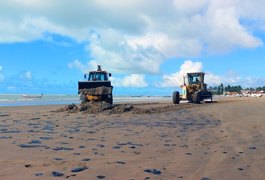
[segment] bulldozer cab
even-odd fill
[[[108,77],[106,72],[102,71],[103,72],[94,71],[89,73],[88,81],[108,81]]]
[[[187,73],[188,85],[197,84],[197,85],[205,83],[204,82],[204,77],[205,73],[201,72],[196,72],[198,73]]]
[[[182,96],[184,99],[188,99],[190,100],[193,93],[200,91],[204,91],[204,89],[206,86],[206,84],[204,84],[204,77],[205,73],[201,72],[194,72],[192,73],[187,73],[185,77],[184,75],[184,85],[180,87],[182,87]]]
[[[83,75],[85,76],[83,77],[89,81],[109,81],[108,77],[111,77],[111,73],[108,74],[106,71],[102,71],[101,67],[99,64],[98,67],[97,71],[90,71],[88,75],[88,79],[87,76],[87,74]]]

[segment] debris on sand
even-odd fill
[[[0,112],[0,117],[10,116],[9,115],[9,114]]]
[[[160,170],[152,169],[145,169],[144,172],[150,173],[156,175],[160,175],[162,172]]]
[[[99,113],[113,108],[112,105],[104,101],[99,102],[91,101],[89,102],[81,103],[80,106],[80,111],[87,113]]]
[[[110,112],[108,113],[113,114],[119,114],[131,111],[134,109],[134,106],[129,104],[119,104],[121,105],[116,105],[112,107],[114,108],[110,109]]]
[[[83,171],[87,169],[89,169],[85,166],[81,166],[74,168],[70,171],[75,173]]]
[[[108,103],[104,101],[91,101],[87,102],[82,103],[78,106],[74,104],[72,104],[65,106],[65,107],[58,110],[55,112],[70,112],[68,113],[81,112],[91,114],[105,113],[112,114],[120,114],[129,112],[133,114],[146,114],[161,113],[165,112],[172,111],[184,108],[188,108],[193,106],[195,105],[190,104],[177,105],[179,106],[173,105],[164,104],[164,105],[159,104],[155,104],[149,103],[151,104],[145,104],[144,106],[137,104],[134,105],[130,104],[115,104],[115,105]]]
[[[68,105],[55,111],[56,112],[70,112],[68,113],[80,112],[92,114],[95,114],[105,112],[112,114],[118,114],[131,111],[133,108],[133,106],[128,104],[113,105],[109,103],[103,101],[99,102],[94,101],[90,101],[90,102],[81,103],[80,106],[78,106],[74,104]]]
[[[64,174],[60,172],[54,171],[53,170],[52,175],[55,177],[59,177],[64,176]]]
[[[76,112],[80,111],[79,110],[78,106],[73,103],[73,104],[68,105],[63,108],[61,108],[55,111],[56,112],[65,112],[66,111],[71,113]]]

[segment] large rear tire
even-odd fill
[[[174,91],[172,97],[173,103],[175,104],[179,104],[180,100],[180,96],[178,91]]]

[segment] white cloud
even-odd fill
[[[164,75],[163,78],[162,82],[159,83],[155,85],[159,87],[178,87],[183,84],[183,76],[184,76],[189,72],[202,72],[203,70],[203,65],[201,62],[197,61],[186,60],[181,66],[179,71],[171,74]],[[239,82],[241,78],[235,74],[231,72],[227,74],[228,75],[222,77],[211,72],[205,72],[205,83],[209,86],[217,86],[221,84],[221,83],[228,84],[235,84]]]
[[[147,87],[148,85],[148,84],[145,80],[145,76],[142,74],[130,74],[132,75],[127,75],[122,78],[118,78],[114,76],[110,77],[111,82],[112,80],[112,85],[116,87],[139,87],[137,88]],[[82,64],[79,60],[75,60],[67,65],[70,68],[76,68],[80,70],[84,73],[87,73],[91,70],[96,70],[97,68],[98,63],[91,61],[87,64],[86,65]],[[103,70],[107,70],[108,72],[108,68],[106,66],[102,66]]]
[[[244,88],[251,87],[257,87],[259,86],[263,87],[265,83],[265,77],[261,77],[257,78],[255,77],[251,77],[247,76],[247,77],[240,75],[235,72],[231,71],[228,71],[223,77],[219,76],[219,79],[221,79],[221,81],[225,86],[230,85],[234,86],[236,85],[240,85]]]
[[[185,14],[198,13],[209,3],[209,0],[188,0],[190,1],[182,0],[173,0],[174,6],[178,12],[179,10],[180,12]]]
[[[224,79],[218,75],[214,74],[210,72],[206,72],[205,77],[205,83],[209,86],[207,87],[214,86],[218,86],[222,83],[224,83],[223,79],[224,81]]]
[[[76,60],[75,60],[68,64],[69,69],[70,68],[74,68],[78,69],[82,71],[82,73],[88,73],[88,72],[90,68],[89,64],[85,65],[81,63],[77,58]]]
[[[8,86],[7,89],[12,91],[17,89],[17,87],[13,86]]]
[[[113,77],[111,78],[113,86],[116,87],[133,87],[140,88],[147,87],[148,85],[145,80],[145,76],[141,74],[132,74],[127,76],[126,76],[122,78],[115,78]]]
[[[248,32],[246,28],[240,24],[240,19],[237,14],[236,9],[233,5],[232,7],[228,7],[224,9],[220,8],[214,9],[214,13],[212,13],[208,15],[213,17],[209,18],[209,22],[210,30],[208,36],[208,42],[210,50],[214,52],[223,51],[229,51],[234,48],[232,47],[254,48],[259,46],[263,43],[262,42],[261,40],[255,37],[249,32]]]
[[[226,72],[228,73],[224,75],[224,80],[226,84],[231,84],[233,85],[239,83],[243,78],[238,74],[232,71],[228,71],[230,72]]]
[[[4,75],[3,77],[2,71],[3,67],[1,65],[0,67],[0,82],[4,80]]]
[[[203,69],[203,65],[200,61],[195,62],[190,60],[186,60],[181,66],[179,71],[171,74],[168,74],[164,75],[161,82],[155,84],[156,87],[164,87],[162,88],[171,87],[178,87],[183,84],[183,76],[188,72],[205,72],[205,83],[209,86],[207,87],[213,86],[211,87],[219,86],[222,82],[225,86],[229,85],[234,86],[240,85],[244,88],[251,87],[256,87],[260,86],[263,87],[265,83],[265,78],[244,77],[232,71],[227,72],[225,75],[218,75],[211,72],[206,71],[206,73]]]
[[[118,0],[105,1],[103,0],[81,0],[77,2],[60,0],[39,0],[37,3],[33,0],[2,0],[0,3],[0,43],[25,42],[48,38],[45,34],[50,33],[69,37],[79,42],[88,42],[87,50],[89,54],[93,56],[93,64],[101,64],[107,67],[111,71],[115,72],[146,73],[158,73],[160,66],[167,58],[174,57],[190,57],[199,56],[202,52],[215,53],[221,53],[233,50],[235,48],[254,48],[262,45],[263,43],[261,39],[255,35],[255,28],[259,26],[259,30],[265,30],[265,12],[263,8],[265,5],[265,1],[257,0],[232,0],[228,1],[218,0],[192,0],[188,2],[184,0],[169,0],[166,4],[164,0],[156,0],[155,4],[152,0],[126,0],[126,2]],[[90,37],[97,33],[96,40]]]
[[[23,80],[32,80],[33,79],[32,74],[30,71],[25,71],[27,72],[24,72],[20,74],[20,78]]]
[[[183,84],[183,76],[186,75],[187,72],[198,72],[202,71],[202,63],[200,62],[194,62],[190,60],[186,60],[181,66],[179,71],[178,72],[163,76],[163,81],[157,84],[156,85],[156,86],[163,87],[177,87]]]
[[[250,77],[246,77],[244,78],[237,84],[243,86],[244,88],[255,87],[264,87],[265,82],[265,78],[256,78]]]
[[[90,52],[93,59],[91,62],[94,64],[99,64],[104,65],[104,67],[110,71],[114,72],[123,73],[155,73],[159,72],[159,67],[163,59],[163,55],[155,47],[151,46],[146,46],[138,45],[130,43],[125,37],[121,38],[119,32],[110,29],[103,32],[99,39],[92,35],[91,42],[87,48]]]

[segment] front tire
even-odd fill
[[[192,96],[192,102],[195,103],[200,104],[201,100],[200,92],[195,92]]]
[[[174,91],[172,97],[173,103],[175,104],[179,104],[180,100],[180,96],[178,91]]]

